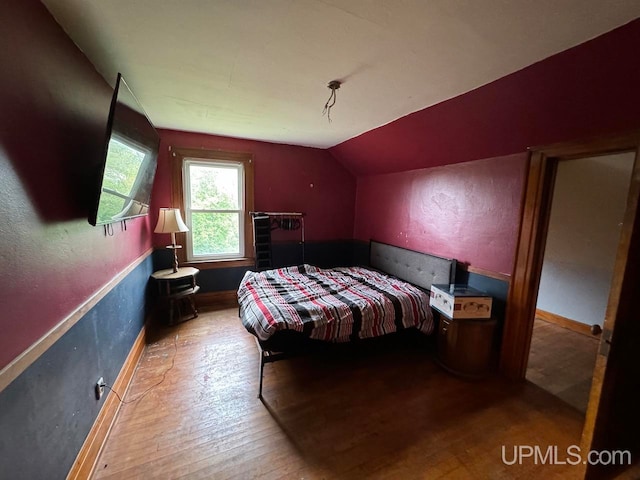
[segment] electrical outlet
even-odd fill
[[[95,391],[96,399],[99,400],[103,396],[105,388],[105,383],[103,377],[100,377],[96,383],[95,386]]]

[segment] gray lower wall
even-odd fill
[[[45,480],[64,479],[69,471],[107,396],[95,400],[94,384],[102,376],[108,384],[113,384],[145,322],[149,276],[153,270],[153,258],[149,256],[120,282],[67,332],[16,379],[0,393],[0,479],[15,480]]]
[[[307,242],[304,246],[304,257],[302,247],[298,242],[276,243],[272,244],[272,267],[277,268],[305,263],[325,268],[366,264],[360,261],[359,257],[363,256],[362,250],[366,245],[366,258],[368,258],[368,243],[359,245],[363,243],[350,240],[340,240],[338,241],[316,242]],[[254,269],[252,266],[244,267],[201,269],[198,275],[197,280],[201,293],[237,290],[246,271]],[[159,249],[154,252],[154,264],[156,269],[170,268],[172,261],[172,253],[165,249]]]
[[[456,283],[468,284],[470,286],[487,294],[492,297],[492,317],[497,320],[496,329],[494,333],[494,351],[500,351],[501,341],[506,311],[509,288],[509,282],[480,274],[459,270],[456,274]]]

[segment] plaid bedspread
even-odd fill
[[[341,342],[384,335],[404,328],[415,327],[427,334],[432,332],[433,324],[428,295],[410,284],[374,271],[359,267],[324,269],[308,265],[304,265],[259,272],[246,272],[238,291],[241,320],[246,329],[261,340],[266,340],[279,330],[295,330],[310,338],[326,341]]]

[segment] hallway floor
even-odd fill
[[[536,318],[534,327],[526,376],[527,380],[558,397],[581,412],[586,413],[599,341],[599,337],[589,336],[564,328],[552,323]]]

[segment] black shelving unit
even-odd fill
[[[255,252],[255,268],[258,270],[263,270],[270,269],[272,265],[271,238],[271,218],[267,215],[255,214],[253,218],[254,244]]]
[[[257,271],[266,270],[272,268],[272,264],[271,231],[275,229],[292,230],[299,230],[301,235],[300,243],[302,256],[302,264],[305,260],[305,243],[304,220],[304,213],[294,212],[250,212],[253,220],[254,245],[255,253],[255,267]]]

